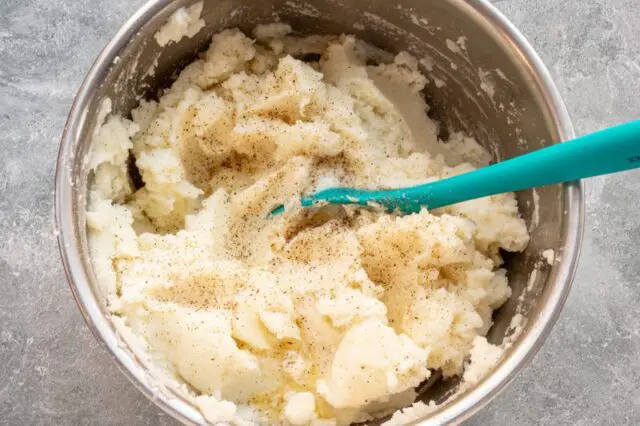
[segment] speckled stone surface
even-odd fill
[[[59,138],[75,92],[95,56],[126,18],[143,2],[136,0],[1,0],[0,5],[0,259],[0,424],[23,425],[147,425],[176,424],[129,384],[85,326],[65,281],[52,228],[52,184]],[[588,181],[586,236],[579,270],[570,298],[549,340],[527,369],[515,379],[510,387],[472,420],[469,425],[598,424],[640,424],[640,175],[638,171]],[[495,4],[520,28],[542,57],[558,85],[579,134],[640,117],[640,11],[637,0],[495,0]]]

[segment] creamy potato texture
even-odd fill
[[[438,141],[438,125],[426,116],[428,108],[421,93],[427,81],[410,55],[403,53],[380,65],[370,65],[380,52],[350,36],[292,36],[288,25],[272,24],[255,28],[253,39],[234,29],[215,34],[209,49],[185,69],[157,101],[143,101],[129,119],[110,114],[96,133],[90,163],[94,176],[87,213],[89,241],[94,269],[108,308],[142,343],[156,364],[188,385],[208,421],[240,424],[343,425],[383,415],[410,404],[416,396],[414,389],[437,369],[446,376],[461,375],[474,345],[490,329],[492,313],[511,295],[499,250],[520,251],[529,240],[513,194],[498,195],[433,211],[403,216],[370,209],[330,206],[314,209],[297,208],[298,197],[328,186],[382,188],[406,186],[447,177],[487,163],[489,156],[473,139],[454,132],[449,141]],[[127,159],[131,151],[145,185],[136,190],[128,174]],[[284,201],[287,211],[279,217],[268,217],[270,210]]]

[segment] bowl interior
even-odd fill
[[[419,59],[429,80],[425,95],[431,107],[429,114],[441,123],[441,134],[458,129],[474,136],[493,153],[495,160],[505,159],[549,145],[569,136],[562,127],[531,61],[501,30],[491,18],[486,5],[480,1],[446,0],[404,0],[398,3],[379,0],[311,0],[305,2],[278,0],[223,0],[205,3],[203,13],[206,27],[192,38],[160,48],[152,37],[174,10],[192,1],[152,1],[134,16],[107,48],[94,68],[93,81],[102,84],[83,88],[80,117],[67,131],[71,133],[70,158],[76,159],[69,165],[74,181],[70,187],[71,213],[86,282],[71,279],[76,287],[86,286],[84,297],[99,298],[89,264],[85,232],[84,203],[87,186],[86,158],[101,101],[107,97],[113,101],[113,111],[126,116],[141,98],[155,98],[159,88],[166,87],[176,73],[208,46],[212,34],[225,28],[238,27],[249,33],[256,24],[279,20],[290,23],[298,33],[350,33],[390,52],[407,51]],[[549,298],[562,286],[568,287],[568,280],[561,278],[559,262],[552,267],[541,262],[541,251],[552,248],[560,258],[568,242],[569,223],[576,218],[576,204],[570,205],[568,188],[557,185],[518,193],[519,207],[531,231],[531,241],[526,251],[507,258],[510,282],[513,290],[511,299],[494,314],[494,324],[487,338],[498,345],[511,333],[510,322],[518,312],[528,319],[523,337],[536,323]],[[440,400],[456,385],[455,381],[439,382],[423,393],[422,398]],[[510,351],[518,347],[522,335],[515,342]]]

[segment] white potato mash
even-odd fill
[[[511,295],[499,250],[521,251],[529,240],[513,194],[500,195],[406,216],[362,208],[329,206],[317,209],[297,208],[298,197],[328,186],[371,188],[401,187],[444,178],[487,163],[489,156],[474,139],[455,133],[445,142],[438,140],[438,125],[429,118],[421,91],[427,81],[410,55],[401,52],[390,64],[370,65],[375,49],[349,36],[292,36],[288,25],[274,24],[256,27],[252,39],[235,29],[216,34],[208,51],[186,68],[157,101],[142,101],[130,119],[111,114],[96,132],[90,165],[94,175],[87,212],[89,242],[94,269],[108,308],[139,340],[156,365],[188,385],[208,421],[239,424],[344,425],[382,415],[411,404],[416,396],[414,389],[437,369],[447,376],[461,375],[471,354],[486,364],[500,357],[483,337],[492,325],[492,313]],[[132,151],[144,185],[136,191],[128,172],[127,159]],[[267,214],[283,201],[287,212],[275,218]],[[478,380],[478,369],[467,374]]]

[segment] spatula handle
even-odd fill
[[[572,181],[584,178],[613,173],[640,167],[640,121],[636,121],[583,136],[565,143],[557,144],[529,153],[471,172],[436,182],[430,186],[427,202],[431,199],[430,208],[501,193],[518,191],[529,188]],[[414,187],[404,197],[421,194],[420,187]]]

